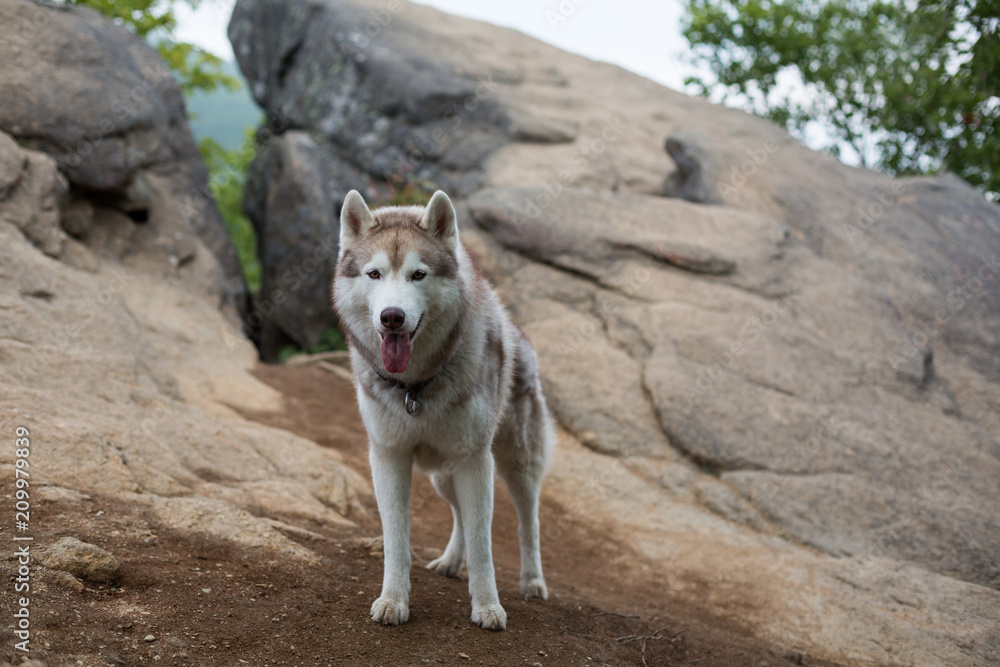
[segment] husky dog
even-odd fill
[[[494,290],[476,270],[460,240],[455,210],[446,193],[437,190],[426,206],[388,207],[371,212],[357,190],[345,197],[340,220],[340,247],[332,300],[349,345],[359,407],[370,440],[369,457],[384,539],[384,575],[381,595],[372,603],[371,617],[382,624],[395,625],[408,621],[410,584],[409,509],[413,465],[429,474],[434,488],[451,506],[454,527],[443,555],[426,566],[442,575],[456,577],[465,561],[468,569],[473,622],[487,629],[504,630],[507,616],[498,598],[491,548],[494,464],[508,487],[518,515],[521,564],[520,585],[523,596],[548,599],[540,559],[538,510],[541,481],[554,443],[554,428],[541,391],[535,352],[521,331],[513,324]]]

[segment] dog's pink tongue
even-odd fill
[[[383,362],[387,371],[391,373],[401,373],[406,370],[411,354],[411,347],[409,334],[386,334],[383,338],[381,345],[381,354]]]

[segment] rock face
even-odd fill
[[[458,196],[464,237],[538,350],[547,394],[560,423],[590,448],[653,470],[680,466],[689,472],[661,477],[663,492],[680,496],[756,531],[777,532],[836,558],[905,562],[929,577],[952,578],[994,591],[1000,588],[1000,240],[1000,209],[954,176],[893,179],[813,153],[762,120],[692,99],[615,68],[568,55],[519,35],[408,4],[381,23],[378,3],[332,1],[283,3],[239,0],[229,31],[241,64],[268,116],[289,118],[288,142],[303,145],[302,133],[318,138],[303,164],[319,165],[288,182],[288,171],[259,166],[247,208],[258,215],[271,193],[319,184],[334,204],[353,187],[372,197],[398,180],[390,166],[422,130],[447,123],[448,108],[426,98],[427,86],[402,83],[385,63],[398,62],[408,77],[414,43],[436,82],[498,81],[497,89],[438,158],[404,174],[408,180],[428,178]],[[475,123],[490,149],[476,154],[475,180],[462,181],[446,168]],[[313,240],[288,249],[292,239],[275,236],[287,255],[305,254]],[[259,217],[269,229],[289,207],[283,205]]]
[[[66,231],[78,238],[87,236],[92,216],[79,205],[82,200],[99,207],[98,219],[124,215],[131,220],[123,226],[149,223],[159,247],[174,266],[190,260],[190,244],[176,239],[194,234],[215,257],[222,271],[212,287],[230,304],[245,314],[246,292],[237,257],[217,208],[207,189],[207,173],[189,129],[181,93],[165,64],[145,42],[104,19],[93,10],[15,0],[1,0],[0,19],[6,36],[0,43],[0,100],[0,129],[23,147],[48,156],[58,167],[61,183],[42,183],[33,174],[41,169],[35,156],[23,168],[28,188],[41,188],[52,193],[42,209],[20,224],[31,240],[50,256],[59,257],[64,245],[54,221],[58,219],[57,206],[68,212]],[[160,229],[162,220],[151,219],[155,197],[167,199],[182,215],[174,229]],[[0,195],[4,192],[5,173],[12,173],[10,165],[0,165]]]
[[[0,20],[6,33],[0,47],[0,225],[0,424],[10,433],[25,426],[42,445],[32,452],[32,499],[79,499],[83,492],[111,498],[181,536],[228,540],[276,557],[315,558],[277,530],[287,518],[350,526],[369,487],[335,452],[288,433],[248,422],[231,409],[268,410],[280,405],[280,396],[250,375],[258,354],[241,332],[234,301],[243,291],[238,265],[213,201],[205,198],[205,171],[187,126],[179,91],[153,52],[139,40],[90,11],[11,0],[0,0]],[[45,564],[94,581],[111,576],[108,556],[68,538],[49,548]],[[14,450],[0,452],[2,465],[13,465]],[[88,133],[103,126],[101,138]]]
[[[267,289],[256,310],[266,345],[308,344],[327,323],[328,288],[340,196],[355,187],[376,201],[407,183],[441,186],[456,194],[464,239],[538,349],[546,392],[562,429],[545,496],[564,510],[541,518],[549,540],[575,521],[626,546],[609,566],[650,570],[660,590],[743,624],[778,643],[842,663],[983,665],[1000,663],[998,562],[1000,531],[1000,357],[1000,211],[951,176],[893,180],[810,152],[763,121],[685,97],[627,73],[543,46],[525,36],[406,4],[239,0],[231,31],[239,58],[269,116],[245,199],[261,237]],[[213,205],[196,205],[206,185],[175,88],[143,44],[86,10],[0,0],[0,93],[0,429],[32,431],[32,499],[53,508],[99,501],[116,515],[107,528],[143,526],[194,543],[222,542],[251,559],[309,567],[328,528],[356,530],[370,487],[337,450],[242,418],[240,412],[277,411],[282,397],[250,374],[258,358],[227,301],[243,288]],[[42,577],[76,595],[81,582],[50,567],[58,554],[76,551],[74,562],[107,560],[90,546],[62,542]],[[112,547],[125,570],[136,554]],[[0,465],[13,465],[14,450],[0,447]]]
[[[251,169],[244,207],[261,240],[262,290],[249,322],[260,331],[261,358],[272,361],[287,341],[308,349],[317,343],[324,328],[334,323],[329,310],[329,291],[339,235],[338,211],[345,191],[336,184],[351,182],[370,199],[384,202],[408,183],[426,187],[436,184],[462,196],[483,183],[486,157],[502,145],[512,124],[493,99],[499,83],[476,72],[458,72],[428,56],[429,33],[398,16],[404,6],[396,0],[374,12],[347,4],[321,6],[306,1],[275,2],[237,3],[228,29],[237,60],[266,116],[265,138],[280,134],[258,154]],[[553,128],[522,125],[524,131],[551,135]],[[391,36],[373,42],[372,35]]]
[[[0,205],[0,304],[6,316],[0,320],[0,399],[6,407],[0,418],[6,428],[44,429],[43,482],[59,487],[126,497],[138,511],[150,510],[165,523],[178,523],[178,533],[210,533],[226,523],[188,519],[204,495],[215,503],[210,514],[221,517],[223,505],[259,548],[271,544],[278,553],[303,554],[267,523],[288,513],[340,525],[344,514],[360,511],[358,496],[369,493],[362,478],[344,465],[337,454],[304,439],[243,421],[227,405],[260,410],[274,409],[277,395],[248,374],[258,358],[252,344],[240,335],[235,316],[220,309],[219,296],[213,289],[221,272],[213,256],[197,238],[188,238],[192,251],[182,274],[171,269],[156,241],[124,214],[99,214],[86,244],[69,239],[60,262],[46,255],[11,220],[7,203],[20,201],[17,191]],[[181,225],[184,217],[154,194],[150,219]],[[16,147],[1,157],[24,164],[33,154]],[[13,450],[0,455],[2,463],[13,464]],[[51,159],[39,160],[56,173]],[[232,538],[232,529],[215,537]],[[80,254],[72,263],[70,247]]]
[[[252,164],[248,175],[245,200],[247,212],[256,229],[262,269],[261,290],[247,322],[259,332],[258,343],[263,361],[275,361],[282,347],[291,342],[307,349],[317,344],[323,330],[335,322],[330,307],[330,286],[337,254],[339,230],[336,214],[338,204],[327,184],[338,179],[331,174],[332,165],[307,133],[296,131],[289,131],[272,138],[262,149]]]
[[[41,152],[20,150],[14,141],[7,135],[0,132],[0,191],[0,199],[6,200],[4,210],[5,219],[18,227],[31,242],[49,256],[58,258],[62,255],[66,244],[66,234],[60,224],[60,205],[68,190],[67,180],[59,172],[55,163],[50,157]]]

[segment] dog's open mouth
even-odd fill
[[[381,356],[386,370],[391,373],[401,373],[406,370],[411,356],[412,347],[411,342],[419,328],[422,318],[412,332],[404,333],[380,333],[381,339]]]

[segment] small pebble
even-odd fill
[[[460,657],[467,660],[470,659],[470,656],[463,652],[458,654],[459,656]]]
[[[144,641],[148,642],[152,642],[155,641],[155,636],[151,634],[145,636]]]

